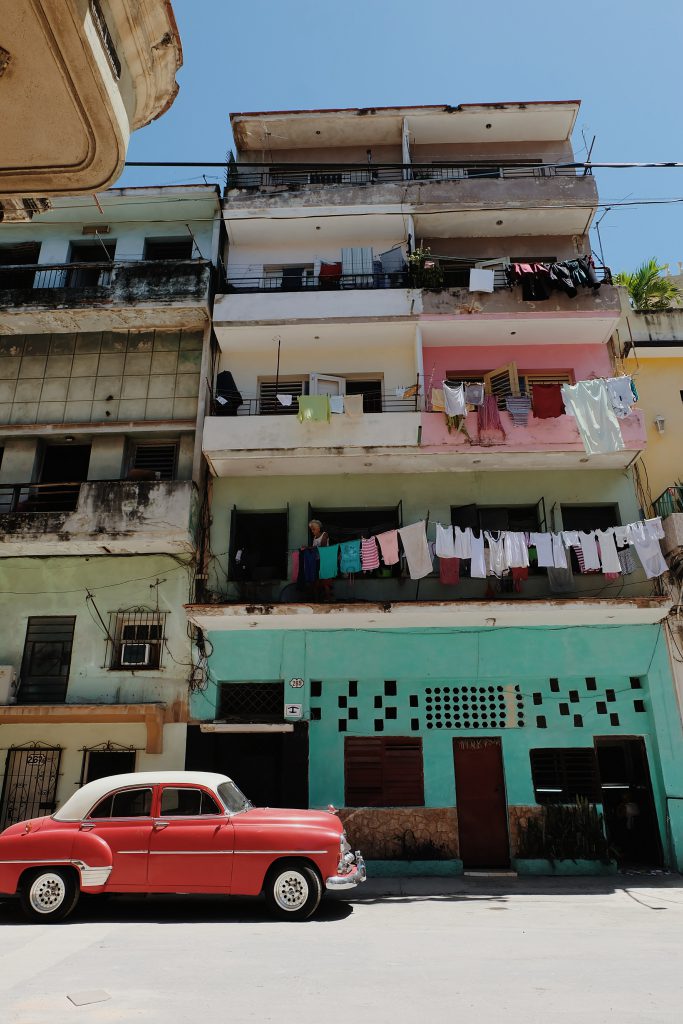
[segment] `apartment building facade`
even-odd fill
[[[186,765],[228,771],[256,801],[341,806],[353,838],[372,859],[433,856],[467,866],[506,866],[518,850],[520,828],[546,804],[585,796],[602,807],[621,862],[678,865],[683,854],[680,808],[680,731],[661,623],[670,605],[637,563],[614,579],[575,570],[564,594],[546,569],[532,564],[525,581],[508,574],[480,579],[464,565],[457,583],[435,571],[415,580],[405,559],[363,572],[342,572],[326,582],[292,578],[293,563],[315,544],[310,522],[317,519],[333,545],[423,523],[431,541],[437,524],[481,531],[592,531],[639,521],[640,511],[629,468],[646,444],[644,421],[637,407],[621,422],[622,447],[588,455],[573,416],[512,418],[505,399],[548,386],[612,376],[612,339],[620,314],[619,296],[602,267],[592,286],[541,295],[512,279],[512,265],[565,263],[590,255],[588,231],[598,200],[594,178],[573,166],[571,139],[578,102],[237,114],[231,118],[237,149],[224,199],[227,280],[213,307],[219,352],[212,407],[204,422],[203,449],[211,475],[211,530],[202,589],[187,615],[206,637],[209,669],[205,686],[192,696]],[[476,410],[448,422],[437,396],[448,381],[479,385],[496,399],[497,429],[484,431]],[[638,840],[622,834],[619,806],[626,792],[639,806]],[[471,290],[471,271],[485,271],[486,290]]]
[[[194,575],[197,526],[200,514],[202,391],[210,345],[210,318],[220,226],[218,191],[211,186],[114,189],[97,198],[58,199],[52,210],[30,224],[0,225],[0,600],[3,626],[0,636],[0,826],[49,811],[88,779],[123,771],[184,766],[188,684],[192,685],[194,664],[184,611]]]

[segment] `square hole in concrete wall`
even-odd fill
[[[419,731],[419,720],[414,718],[412,719],[411,720],[411,730],[414,731]]]
[[[357,720],[358,718],[358,709],[354,708],[350,708],[348,712],[348,716],[350,720]]]
[[[579,702],[580,699],[578,690],[569,690],[569,698],[570,702],[575,703]]]
[[[616,713],[610,713],[610,724],[614,726],[618,726],[620,724],[619,715]]]
[[[638,713],[645,713],[646,709],[645,702],[642,700],[634,700],[634,710]]]
[[[384,721],[381,719],[374,719],[374,732],[380,732],[384,730]]]
[[[542,694],[539,692],[534,692],[532,696],[534,705],[542,705]]]
[[[585,681],[587,690],[592,691],[597,691],[597,682],[595,677],[586,677]]]
[[[602,701],[598,701],[596,704],[596,710],[598,714],[607,714],[607,708],[606,703]]]
[[[574,727],[582,727],[583,725],[583,720],[581,715],[577,714],[573,716],[573,721]]]
[[[605,692],[606,702],[616,702],[616,695],[614,689],[607,689]]]
[[[383,700],[381,696],[375,696],[374,701],[374,709],[378,709],[382,708],[383,704]]]
[[[537,727],[545,729],[547,726],[547,721],[545,716],[540,715],[536,717],[536,723]]]
[[[338,704],[339,708],[346,708],[347,706],[347,697],[342,695],[341,694],[338,698]]]
[[[317,707],[313,707],[310,712],[310,716],[312,721],[321,721],[321,709]]]
[[[630,677],[630,685],[632,689],[642,689],[642,681],[640,677]]]
[[[338,722],[338,731],[341,732],[346,732],[347,730],[347,721],[344,719],[340,719]]]
[[[396,681],[392,680],[388,680],[384,682],[384,694],[387,696],[396,696],[397,692],[397,685]]]
[[[310,684],[311,692],[311,697],[321,697],[322,693],[322,681],[318,680],[311,680]]]
[[[357,697],[358,693],[358,682],[354,680],[355,681],[349,681],[349,697]]]
[[[560,703],[559,706],[560,715],[564,716],[568,716],[570,714],[569,707],[568,703]]]
[[[555,678],[550,678],[549,682],[550,684],[550,688],[551,692],[560,692],[559,679]]]
[[[387,707],[385,710],[385,718],[389,720],[393,720],[397,719],[397,707]]]

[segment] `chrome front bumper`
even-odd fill
[[[332,876],[326,879],[325,884],[326,889],[337,891],[353,888],[360,883],[364,882],[367,876],[365,865],[363,858],[359,851],[355,851],[355,861],[351,863],[348,873]]]

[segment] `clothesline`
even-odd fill
[[[659,541],[665,534],[659,517],[626,525],[588,531],[566,530],[557,532],[535,531],[499,531],[435,524],[436,538],[431,551],[427,536],[427,521],[423,519],[407,526],[365,537],[325,546],[304,547],[292,551],[292,579],[305,583],[332,579],[340,575],[353,575],[395,565],[400,562],[399,543],[412,580],[419,580],[434,573],[433,554],[438,558],[441,583],[459,582],[460,561],[469,561],[469,577],[483,579],[490,575],[501,578],[509,571],[518,581],[526,577],[531,561],[555,574],[554,581],[562,590],[563,574],[571,579],[571,565],[568,555],[569,548],[574,549],[581,573],[601,572],[607,578],[630,574],[636,567],[631,548],[635,551],[648,579],[660,576],[668,570]]]

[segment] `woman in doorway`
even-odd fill
[[[329,546],[329,535],[324,529],[322,522],[318,519],[314,519],[309,522],[308,526],[312,539],[312,548],[315,549]],[[332,579],[315,579],[313,587],[316,598],[323,601],[327,601],[331,600],[332,594]]]

